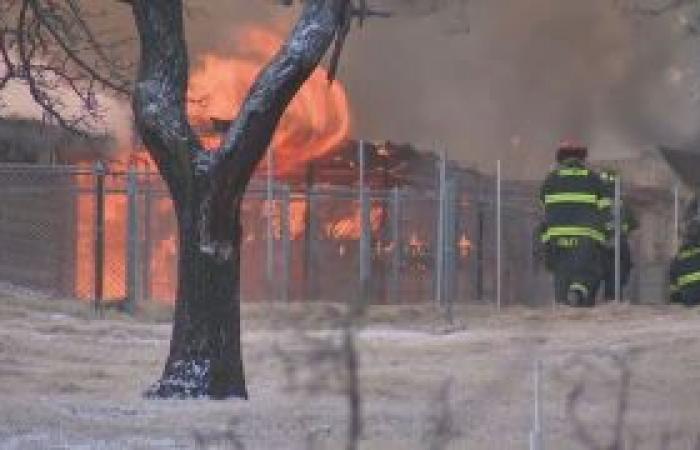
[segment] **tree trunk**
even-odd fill
[[[201,227],[202,215],[199,201],[178,209],[179,241],[178,287],[169,357],[160,380],[147,391],[146,396],[168,398],[187,398],[207,396],[212,398],[247,397],[240,342],[240,244],[241,240],[240,205],[221,205],[211,217],[226,229],[231,247],[228,255],[210,254],[202,244]]]
[[[319,64],[323,56],[335,40],[336,48],[332,61],[336,61],[352,16],[352,3],[348,0],[306,0],[299,18],[289,37],[275,56],[259,75],[216,152],[206,151],[187,118],[188,57],[184,29],[182,0],[131,0],[140,41],[141,52],[133,102],[135,121],[143,141],[168,187],[175,206],[179,229],[179,282],[170,352],[162,377],[146,394],[150,396],[184,398],[206,396],[215,398],[238,397],[247,398],[241,354],[240,335],[239,273],[241,239],[240,220],[240,200],[258,164],[264,156],[283,113],[294,96]]]

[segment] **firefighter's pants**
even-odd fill
[[[549,244],[549,265],[554,276],[554,282],[555,298],[558,304],[568,304],[567,295],[572,290],[577,291],[582,299],[581,304],[571,306],[594,306],[595,290],[601,279],[602,249],[600,243],[585,237],[568,237],[566,238],[558,238]]]

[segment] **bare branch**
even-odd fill
[[[211,171],[212,195],[205,202],[202,209],[204,224],[202,240],[212,250],[220,244],[226,246],[226,240],[222,238],[228,233],[223,224],[211,222],[210,218],[214,216],[211,205],[220,205],[227,208],[239,200],[255,169],[270,144],[275,130],[284,111],[296,93],[318,65],[328,49],[342,24],[338,21],[349,0],[306,0],[300,17],[289,37],[277,54],[255,81],[239,112],[225,136],[220,150],[211,161],[202,158],[198,167],[201,173]]]
[[[133,5],[133,10],[139,32],[141,47],[140,67],[134,93],[134,111],[138,128],[143,140],[175,197],[187,195],[193,182],[193,161],[204,149],[190,126],[186,113],[186,94],[188,78],[188,60],[183,25],[182,0],[136,0]]]
[[[109,75],[111,79],[119,80],[120,89],[118,91],[129,94],[130,82],[122,76],[121,72],[131,67],[118,67],[115,58],[108,56],[105,50],[108,46],[98,40],[91,28],[84,19],[84,12],[75,0],[66,0],[76,22],[81,28],[91,49],[93,49],[95,54],[105,63],[110,70]]]
[[[329,65],[328,78],[331,82],[335,79],[338,67],[340,57],[348,33],[350,29],[352,17],[350,3],[347,3],[338,13],[338,25],[335,36],[335,43],[331,58]]]
[[[660,4],[652,6],[645,6],[639,5],[636,1],[632,0],[631,2],[625,2],[620,5],[623,11],[642,16],[652,16],[650,17],[660,16],[684,6],[696,3],[696,0],[667,0]],[[621,2],[621,0],[617,0],[617,4]]]
[[[614,417],[611,423],[611,433],[610,442],[599,442],[589,426],[584,422],[579,413],[579,407],[587,388],[586,383],[593,373],[597,375],[595,364],[583,357],[577,358],[572,362],[572,366],[582,368],[582,372],[586,374],[586,378],[579,380],[570,391],[566,399],[566,412],[576,437],[582,445],[591,450],[623,450],[625,443],[624,436],[627,416],[629,408],[629,401],[631,378],[631,372],[626,357],[607,352],[602,352],[593,356],[611,362],[617,374],[616,397]]]
[[[449,379],[443,382],[435,396],[431,401],[431,405],[433,410],[429,419],[430,426],[425,436],[425,440],[429,443],[429,450],[446,450],[454,440],[460,435],[457,429],[454,419],[454,414],[450,402],[451,394],[455,380]]]
[[[102,120],[102,112],[97,101],[98,92],[107,89],[124,95],[129,94],[130,83],[125,75],[128,69],[119,65],[110,53],[119,51],[124,43],[116,41],[101,43],[86,22],[88,15],[80,6],[77,0],[8,0],[0,5],[0,64],[2,71],[0,78],[0,90],[14,80],[27,86],[30,95],[37,105],[58,124],[74,133],[85,135],[89,129]]]
[[[39,23],[43,25],[49,32],[55,41],[70,59],[81,69],[86,72],[89,76],[98,81],[105,86],[118,92],[125,94],[129,94],[129,89],[125,83],[118,84],[100,74],[90,65],[79,56],[73,49],[51,22],[47,18],[46,11],[41,10],[36,0],[29,0],[29,3]],[[98,50],[99,55],[102,50]]]

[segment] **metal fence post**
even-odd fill
[[[136,306],[139,302],[137,297],[139,292],[139,250],[138,239],[139,235],[138,218],[138,182],[136,169],[133,165],[128,168],[127,175],[127,241],[126,278],[126,309],[129,314],[134,314]]]
[[[456,290],[456,249],[457,239],[456,234],[457,230],[456,197],[456,183],[452,180],[448,180],[445,186],[444,226],[443,265],[443,301],[446,305],[446,309],[447,319],[449,323],[453,323],[453,309]]]
[[[436,248],[435,298],[438,305],[442,306],[444,301],[444,273],[445,251],[445,210],[446,204],[445,200],[446,190],[446,156],[443,150],[438,165],[438,171],[439,175],[438,182],[438,214]]]
[[[365,186],[365,145],[364,141],[360,141],[359,146],[359,197],[361,217],[361,224],[359,262],[360,294],[363,304],[367,304],[369,295],[369,279],[371,271],[371,260],[370,256],[371,248],[370,236],[371,232],[370,209],[370,204]]]
[[[501,311],[502,295],[502,181],[501,160],[498,160],[496,170],[496,306],[498,311]]]
[[[284,185],[282,189],[281,207],[280,220],[282,248],[282,290],[281,297],[284,302],[290,301],[290,277],[291,255],[290,211],[290,189],[288,185]]]
[[[680,242],[680,232],[679,228],[680,222],[680,210],[679,187],[679,182],[675,180],[673,188],[673,250],[676,251],[678,250]]]
[[[391,303],[399,303],[400,270],[401,262],[401,256],[403,249],[400,233],[400,218],[401,210],[400,201],[401,195],[398,187],[394,187],[391,192],[390,221],[390,239],[393,244],[392,248],[391,259],[389,287],[389,298]]]
[[[306,297],[310,300],[315,300],[318,296],[317,272],[318,268],[316,241],[318,233],[317,200],[316,188],[310,183],[307,189],[307,206],[305,236],[305,285]]]
[[[150,169],[146,167],[145,178],[144,200],[143,235],[143,242],[142,261],[141,265],[142,271],[141,287],[142,287],[141,299],[148,302],[151,298],[151,278],[150,274],[151,264],[152,242],[151,218],[152,214],[152,181]]]
[[[477,192],[477,206],[476,241],[475,248],[476,257],[474,275],[475,296],[477,300],[484,300],[484,245],[485,241],[484,236],[484,225],[485,217],[484,208],[484,203],[481,198],[481,193]]]
[[[266,201],[267,216],[266,231],[266,272],[267,294],[268,300],[272,300],[275,295],[274,282],[274,237],[273,229],[274,197],[273,172],[274,156],[273,148],[269,148],[267,154],[267,178]]]
[[[619,173],[615,178],[614,207],[614,267],[615,299],[617,303],[621,303],[621,225],[621,185]]]
[[[537,360],[534,368],[534,389],[533,422],[532,428],[530,434],[530,450],[543,450],[542,421],[541,398],[541,380],[542,364],[540,360]]]
[[[97,161],[94,166],[95,184],[95,209],[94,213],[95,227],[94,260],[94,307],[97,314],[101,313],[102,302],[104,298],[104,277],[105,223],[105,181],[106,167],[102,161]]]

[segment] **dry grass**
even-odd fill
[[[498,316],[490,307],[456,308],[457,327],[446,330],[440,315],[429,306],[369,308],[364,327],[355,334],[362,417],[361,449],[526,449],[532,411],[532,359],[544,360],[543,408],[545,448],[564,449],[610,448],[621,391],[627,394],[622,436],[628,449],[692,449],[700,426],[700,313],[676,307],[636,307],[609,305],[593,310],[541,311],[509,308]],[[105,319],[96,320],[90,305],[63,300],[4,298],[0,302],[0,448],[184,448],[236,448],[237,441],[247,449],[337,449],[345,446],[348,420],[347,381],[337,355],[315,360],[319,348],[342,348],[342,333],[332,330],[343,310],[339,305],[244,305],[244,350],[251,401],[145,401],[140,394],[158,376],[167,353],[170,326],[142,313],[135,320],[117,311],[107,311]],[[604,355],[623,358],[629,378],[623,383],[616,360]],[[587,430],[596,447],[583,445],[578,430]]]

